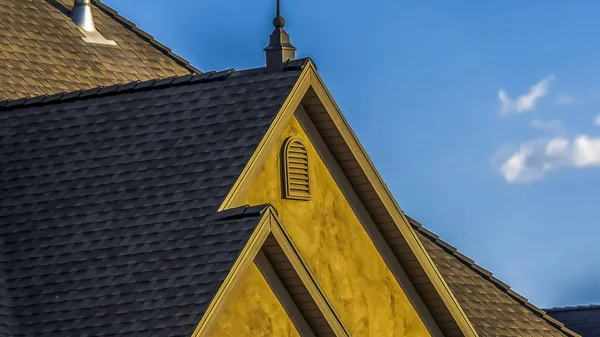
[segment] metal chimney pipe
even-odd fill
[[[71,13],[71,17],[75,24],[85,31],[90,32],[96,32],[92,11],[91,4],[91,0],[74,0],[74,6]]]

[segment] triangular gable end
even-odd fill
[[[297,337],[350,337],[313,281],[313,277],[304,266],[272,207],[266,207],[259,224],[216,294],[192,337],[227,337],[241,335],[257,336],[270,335]]]
[[[325,161],[328,153],[331,158],[327,164],[328,174],[336,175],[336,182],[341,175],[350,187],[344,191],[345,197],[353,200],[353,211],[358,214],[362,211],[361,221],[382,258],[391,270],[431,335],[460,336],[477,336],[476,332],[404,215],[380,177],[321,80],[313,63],[309,62],[282,108],[234,187],[221,206],[221,210],[252,203],[252,189],[268,157],[277,151],[286,128],[295,122],[311,137],[310,141],[316,148],[320,147],[319,156]],[[334,287],[331,284],[319,284],[320,288]],[[344,295],[337,294],[338,306]],[[378,317],[377,313],[369,312],[370,317]],[[327,276],[320,281],[327,283]],[[373,226],[367,226],[365,222],[371,222]],[[419,296],[411,296],[414,292]],[[382,282],[389,283],[389,279]]]
[[[215,324],[208,335],[212,337],[262,336],[267,335],[287,337],[300,337],[306,334],[300,334],[298,327],[298,322],[294,322],[284,307],[283,303],[275,293],[256,263],[252,263],[234,288],[225,303],[223,309],[217,317]]]

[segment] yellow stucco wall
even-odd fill
[[[239,337],[243,336],[252,337],[300,337],[284,309],[255,264],[252,264],[237,284],[230,295],[224,309],[220,314],[210,335],[212,337]]]
[[[293,118],[287,126],[278,142],[278,146],[268,156],[259,171],[246,195],[239,201],[238,205],[271,203],[278,211],[281,219],[306,263],[352,336],[395,337],[408,336],[413,337],[430,336],[427,330],[351,208],[334,179],[320,158],[297,120]],[[280,171],[280,154],[282,144],[289,136],[296,136],[302,139],[308,147],[311,179],[311,201],[286,200],[282,199]]]

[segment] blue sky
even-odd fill
[[[414,0],[347,1],[336,0],[283,1],[283,11],[288,23],[287,28],[300,56],[311,56],[333,95],[403,209],[540,307],[600,303],[600,119],[600,26],[597,19],[600,2],[593,0],[476,1]],[[274,8],[274,0],[233,0],[225,1],[103,0],[202,70],[234,68],[241,69],[262,66]]]

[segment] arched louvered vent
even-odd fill
[[[307,149],[304,143],[298,138],[292,137],[285,142],[283,150],[283,163],[284,179],[283,183],[284,193],[284,197],[288,199],[305,200],[310,200],[309,162]]]

